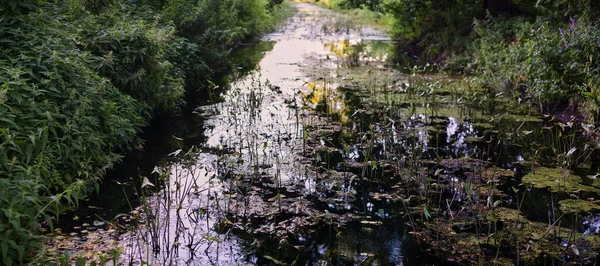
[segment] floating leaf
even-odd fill
[[[207,233],[203,236],[206,240],[213,242],[219,243],[222,241],[219,238]]]
[[[93,223],[93,225],[97,227],[105,225],[105,222],[96,220],[94,220]]]

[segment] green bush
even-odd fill
[[[77,25],[69,24],[65,16],[52,9],[40,9],[29,16],[21,15],[0,23],[1,38],[0,75],[0,203],[0,254],[3,259],[2,263],[9,265],[22,262],[24,255],[37,245],[33,240],[40,229],[39,222],[50,215],[55,216],[61,212],[62,204],[75,206],[96,187],[104,172],[120,159],[119,151],[126,151],[140,144],[137,134],[148,118],[149,110],[148,105],[123,94],[107,80],[99,76],[95,69],[94,58],[89,53],[77,48],[78,32]]]
[[[343,0],[338,3],[338,7],[339,6],[346,9],[350,9],[365,8],[374,11],[379,11],[379,12],[383,11],[383,9],[381,5],[383,1],[381,0]]]
[[[109,79],[111,83],[122,91],[143,102],[147,103],[152,108],[159,108],[168,109],[181,100],[184,91],[183,82],[183,73],[168,59],[177,52],[177,47],[172,47],[176,41],[175,28],[168,24],[160,26],[157,20],[147,21],[136,17],[117,5],[108,11],[96,16],[89,16],[83,21],[87,26],[82,29],[81,35],[82,49],[90,52],[96,59],[96,68],[99,74]]]
[[[568,101],[596,91],[598,86],[600,65],[596,56],[600,53],[600,34],[595,26],[583,23],[578,23],[574,18],[559,26],[546,20],[539,19],[533,23],[516,20],[499,22],[491,22],[477,27],[481,36],[479,47],[475,55],[479,64],[479,72],[483,78],[489,80],[488,84],[501,84],[497,80],[507,80],[511,89],[522,88],[527,95],[532,96],[535,102],[541,104],[559,103]],[[515,30],[509,34],[498,34],[507,31],[500,29],[509,27]]]
[[[169,54],[169,60],[184,74],[186,87],[194,91],[207,86],[207,81],[217,73],[227,70],[231,66],[228,57],[230,49],[239,43],[260,35],[266,31],[274,28],[276,16],[275,12],[279,11],[278,7],[274,6],[277,1],[257,0],[208,0],[204,1],[186,0],[170,0],[166,1],[150,0],[141,1],[149,6],[147,13],[159,12],[161,24],[173,23],[176,29],[176,39],[172,42],[173,52]]]

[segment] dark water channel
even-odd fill
[[[389,65],[395,44],[380,32],[357,24],[353,19],[303,3],[294,3],[299,10],[281,30],[237,51],[240,77],[208,94],[208,102],[177,116],[162,115],[150,128],[146,147],[128,157],[123,165],[113,173],[115,181],[131,179],[138,187],[125,182],[105,184],[105,191],[79,212],[75,223],[91,223],[99,230],[121,229],[112,234],[121,253],[121,264],[200,265],[216,264],[301,265],[365,265],[514,264],[521,262],[544,265],[595,264],[599,246],[600,210],[594,151],[582,135],[586,125],[575,119],[560,121],[549,116],[539,116],[503,92],[480,88],[471,78],[427,74],[427,70],[415,67],[410,75]]]

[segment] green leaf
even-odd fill
[[[572,148],[567,152],[566,156],[568,157],[572,156],[572,155],[577,149],[578,148],[574,147]]]
[[[33,145],[29,144],[26,147],[25,153],[26,157],[26,159],[25,163],[28,164],[30,163],[32,157],[33,151]]]
[[[85,260],[81,258],[77,258],[75,264],[77,266],[86,266],[86,262]]]
[[[273,257],[266,255],[264,255],[264,259],[265,258],[269,260],[275,264],[276,265],[285,265],[285,263],[281,261],[276,259]]]
[[[179,149],[173,152],[168,154],[168,156],[170,156],[174,157],[180,154],[182,150],[183,149]]]
[[[463,186],[464,189],[466,194],[469,196],[470,196],[472,191],[471,190],[470,186],[468,184],[464,183]]]
[[[67,251],[65,251],[65,255],[64,256],[60,258],[61,265],[64,266],[68,266],[70,262],[70,253],[67,249]]]
[[[516,193],[520,192],[519,191],[519,189],[518,189],[513,186],[511,186],[512,190]]]
[[[118,214],[114,217],[114,220],[118,220],[116,219],[123,217],[127,217],[130,215],[126,213],[120,213]]]
[[[2,121],[11,125],[12,127],[13,128],[18,130],[22,129],[16,124],[15,123],[15,122],[5,117],[0,117],[0,121]]]
[[[8,245],[7,241],[3,240],[5,241],[0,242],[0,249],[2,253],[2,257],[6,259],[4,259],[5,264],[8,258]]]
[[[16,0],[10,0],[8,3],[12,10],[13,8],[13,10],[16,9],[16,7],[18,3],[18,1]]]
[[[423,213],[426,219],[429,220],[431,218],[431,214],[430,214],[425,206],[423,206]]]

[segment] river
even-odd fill
[[[120,182],[88,207],[81,220],[90,220],[70,235],[72,241],[54,242],[58,249],[79,248],[79,255],[93,257],[98,248],[114,251],[102,254],[119,259],[111,263],[138,265],[255,265],[398,265],[515,263],[520,261],[561,263],[565,261],[587,264],[594,260],[598,245],[597,182],[584,162],[592,150],[579,140],[576,123],[539,116],[497,92],[478,87],[472,78],[429,73],[428,66],[400,69],[392,63],[395,43],[382,32],[357,22],[355,18],[309,4],[295,2],[296,12],[284,27],[237,52],[244,75],[233,82],[210,91],[208,100],[177,119],[162,121],[158,127],[148,129],[161,131],[138,160],[126,161],[129,170],[118,171],[142,187]]]

